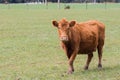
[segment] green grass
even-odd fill
[[[45,5],[36,5],[14,4],[6,5],[0,4],[0,80],[120,80],[120,35],[120,4],[107,4],[107,8],[105,10],[104,4],[88,4],[88,8],[86,11],[85,4],[68,4],[72,7],[71,8],[70,10],[64,10],[64,4],[61,4],[61,8],[59,9],[57,8],[57,4],[48,4],[48,8],[47,10]],[[59,41],[57,33],[57,29],[53,28],[51,22],[53,20],[58,20],[62,18],[66,18],[69,20],[75,20],[79,22],[94,19],[99,20],[105,24],[106,26],[106,37],[104,49],[103,54],[103,69],[98,71],[97,66],[98,59],[96,54],[95,52],[94,57],[90,65],[90,67],[88,71],[84,71],[83,68],[85,64],[87,56],[83,55],[78,55],[74,63],[75,71],[72,75],[68,75],[65,73],[68,67],[67,57],[66,56],[61,48],[60,49]]]

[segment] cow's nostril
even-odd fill
[[[68,41],[68,38],[65,36],[63,36],[59,39],[62,41]]]

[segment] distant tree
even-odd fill
[[[52,2],[57,2],[57,0],[49,0]]]
[[[87,1],[88,2],[98,2],[96,3],[105,2],[120,2],[120,0],[61,0],[58,2],[63,3],[68,3],[73,2],[78,3],[82,3]],[[10,3],[18,3],[31,2],[37,2],[38,0],[0,0],[0,3],[7,3],[5,4]],[[58,0],[47,0],[47,2],[56,2],[57,4]],[[41,2],[46,3],[46,0],[39,0]]]

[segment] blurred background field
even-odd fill
[[[86,4],[80,4],[76,3],[72,4],[68,4],[66,5],[70,5],[70,10],[64,10],[65,4],[61,3],[59,8],[58,10],[58,6],[55,2],[54,4],[50,3],[46,6],[43,4],[0,4],[0,80],[120,80],[120,4],[118,3],[108,3],[107,2],[106,7],[104,3],[98,4],[90,4],[92,3],[87,4],[87,10],[86,8]],[[83,68],[85,64],[87,56],[85,55],[78,55],[74,63],[75,68],[75,72],[71,75],[68,75],[64,72],[67,70],[68,66],[67,58],[60,46],[58,37],[57,33],[57,29],[52,26],[51,21],[54,20],[60,20],[61,18],[65,18],[69,20],[75,20],[79,22],[90,20],[98,20],[102,22],[106,25],[106,36],[104,49],[103,54],[103,69],[98,71],[97,67],[98,59],[96,51],[94,54],[94,57],[90,65],[90,67],[88,71],[84,71]]]

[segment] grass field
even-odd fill
[[[120,80],[120,4],[107,4],[106,10],[104,4],[88,4],[88,9],[86,10],[85,4],[68,4],[72,7],[71,8],[70,10],[64,10],[64,4],[61,4],[61,5],[60,9],[57,8],[57,4],[48,4],[48,9],[46,9],[46,6],[41,4],[42,5],[34,5],[18,4],[14,4],[8,5],[0,4],[0,80]],[[87,56],[83,55],[78,55],[74,63],[75,68],[75,72],[71,75],[68,75],[65,73],[68,67],[67,57],[66,56],[63,51],[60,47],[58,38],[57,31],[54,27],[52,27],[51,21],[54,20],[58,20],[62,18],[66,18],[69,20],[75,20],[80,22],[93,19],[98,20],[102,22],[106,25],[106,37],[104,49],[103,54],[103,69],[98,71],[97,66],[98,60],[97,55],[98,54],[94,53],[94,57],[90,65],[90,67],[88,71],[84,71],[83,68],[85,64]]]

